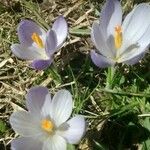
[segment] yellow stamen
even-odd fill
[[[38,34],[37,33],[33,33],[31,37],[34,42],[39,46],[37,47],[43,48],[44,46],[42,40]]]
[[[114,40],[116,49],[119,49],[121,47],[122,43],[122,30],[121,26],[116,26],[115,29]]]
[[[48,132],[52,132],[54,127],[53,123],[49,120],[48,119],[44,119],[43,121],[42,119],[41,125],[42,129]]]

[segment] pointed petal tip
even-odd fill
[[[55,21],[52,27],[52,30],[54,30],[57,36],[57,40],[58,44],[57,42],[57,48],[59,49],[63,44],[63,43],[67,37],[68,31],[68,25],[64,17],[63,16],[59,16]]]

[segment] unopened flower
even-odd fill
[[[76,115],[76,116],[68,120],[72,112],[72,105],[73,107],[72,97],[70,93],[66,90],[61,90],[57,92],[54,96],[52,100],[47,88],[43,87],[33,87],[35,88],[31,88],[27,94],[27,100],[26,104],[28,109],[28,111],[21,111],[15,112],[11,115],[10,119],[10,123],[12,127],[21,137],[12,141],[11,145],[11,149],[14,150],[66,150],[67,144],[68,143],[73,144],[77,144],[81,139],[85,131],[85,122],[84,117],[80,115]]]
[[[38,70],[42,70],[46,68],[52,63],[53,59],[53,55],[63,44],[67,36],[68,31],[68,27],[66,22],[63,16],[59,16],[54,23],[51,30],[50,28],[47,33],[43,28],[42,28],[39,26],[34,22],[30,20],[22,20],[18,26],[17,30],[20,43],[21,44],[13,44],[11,47],[11,49],[13,53],[14,54],[21,59],[27,60],[31,62],[31,67]]]
[[[131,65],[136,63],[141,59],[148,48],[150,43],[150,7],[149,5],[145,3],[137,5],[126,17],[122,24],[122,11],[120,3],[118,0],[107,0],[105,5],[101,13],[100,24],[94,22],[92,28],[91,37],[93,42],[96,47],[96,50],[92,50],[91,52],[91,56],[93,63],[99,67],[107,67],[112,66],[116,63],[120,63],[129,64]]]

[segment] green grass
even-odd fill
[[[98,13],[105,1],[93,0],[69,0],[58,0],[50,2],[46,0],[42,3],[22,0],[23,1],[12,0],[7,2],[5,1],[0,2],[0,150],[9,150],[11,140],[15,137],[15,133],[11,128],[9,122],[9,117],[13,111],[20,109],[25,109],[25,94],[29,88],[35,85],[40,85],[47,86],[52,94],[63,88],[67,89],[72,93],[74,101],[74,107],[73,114],[81,114],[85,116],[88,126],[87,133],[79,145],[77,145],[75,149],[88,150],[123,150],[127,149],[134,150],[150,150],[150,69],[149,64],[150,56],[149,54],[137,64],[133,66],[120,65],[116,66],[115,74],[111,69],[98,69],[91,61],[89,54],[90,51],[93,47],[90,37],[90,29],[92,24],[95,19],[98,19],[99,13]],[[53,23],[56,17],[62,13],[66,18],[69,24],[70,30],[70,34],[65,45],[55,57],[53,65],[43,72],[44,71],[36,71],[29,68],[26,62],[18,59],[11,53],[10,48],[12,43],[18,42],[18,38],[16,34],[16,28],[21,19],[26,18],[31,18],[46,29]],[[132,1],[122,0],[122,3],[125,15],[132,9],[134,5],[140,2],[137,0]],[[143,2],[150,2],[147,0],[143,0]],[[87,15],[85,16],[86,11]]]

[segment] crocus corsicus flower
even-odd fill
[[[63,16],[59,16],[54,23],[51,30],[50,28],[47,33],[43,28],[42,28],[39,26],[34,22],[30,20],[22,20],[18,26],[17,31],[20,43],[21,44],[13,44],[11,47],[11,49],[13,53],[14,54],[21,59],[27,60],[31,62],[31,67],[38,70],[42,70],[46,68],[52,63],[53,59],[53,55],[63,44],[67,36],[68,31],[68,27],[66,22]]]
[[[67,143],[73,144],[77,144],[81,139],[85,131],[85,126],[86,128],[84,117],[80,115],[76,115],[76,116],[68,120],[72,112],[73,103],[71,94],[66,90],[61,90],[57,92],[54,96],[52,100],[50,95],[48,89],[44,87],[32,87],[27,94],[27,100],[26,104],[28,109],[28,111],[21,111],[15,112],[11,115],[10,119],[10,123],[12,127],[21,137],[17,138],[19,139],[14,139],[11,143],[11,149],[14,150],[66,150],[67,148]]]
[[[104,6],[100,15],[100,24],[95,22],[93,24],[91,33],[91,37],[96,49],[91,51],[91,56],[93,63],[99,67],[107,67],[112,66],[116,63],[120,63],[129,64],[131,65],[137,63],[143,56],[146,51],[149,47],[150,41],[150,8],[149,4],[143,3],[136,6],[125,18],[123,22],[122,21],[122,11],[120,2],[117,0],[107,0],[105,6]]]

